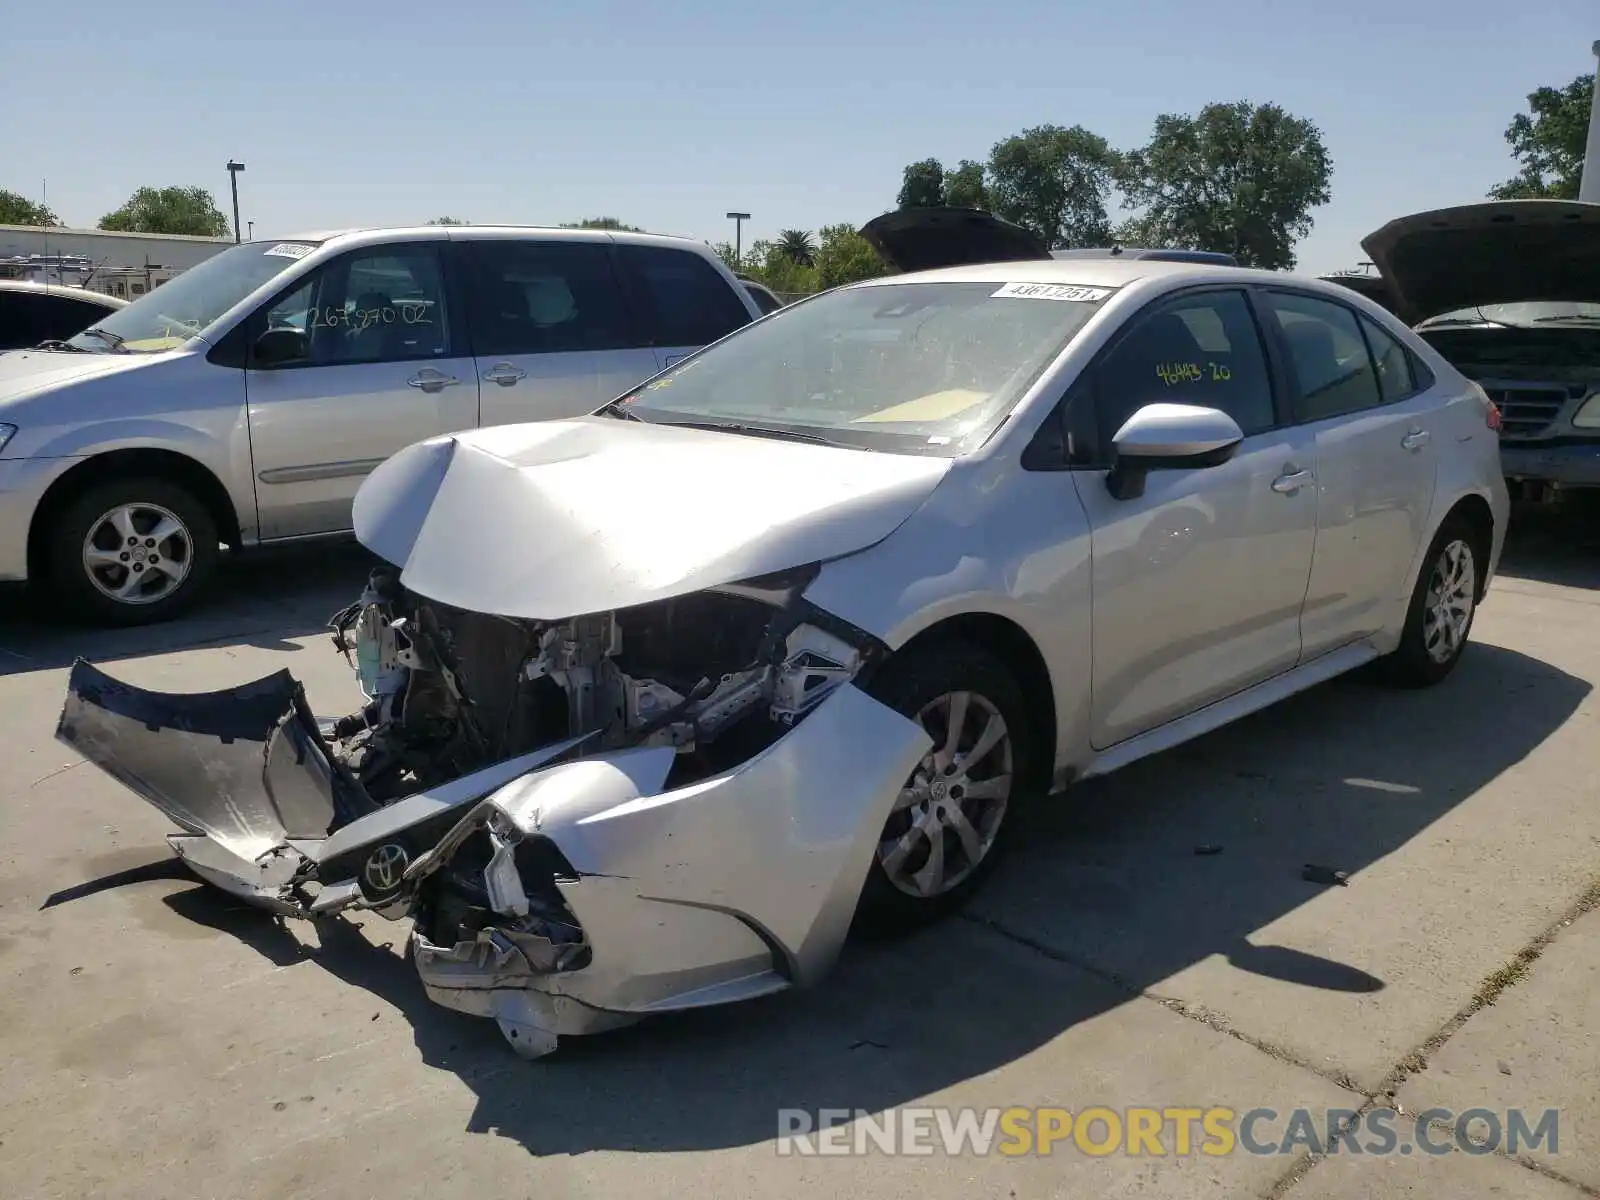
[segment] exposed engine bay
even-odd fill
[[[373,571],[362,597],[331,620],[335,643],[357,672],[366,705],[328,728],[335,751],[374,802],[382,804],[562,739],[588,737],[590,749],[666,746],[677,752],[672,784],[691,782],[747,758],[777,737],[864,665],[864,634],[846,640],[799,598],[809,574],[798,572],[618,610],[547,623],[467,612],[410,595],[388,567]]]

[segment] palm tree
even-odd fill
[[[799,266],[808,267],[813,266],[816,247],[811,233],[805,230],[789,229],[780,231],[778,242],[778,247],[781,254],[792,262]]]

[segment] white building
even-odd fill
[[[48,227],[0,225],[0,278],[15,278],[82,286],[127,299],[134,298],[233,244],[233,239]]]

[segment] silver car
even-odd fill
[[[901,929],[950,911],[1000,860],[1020,806],[1210,730],[1368,662],[1404,686],[1438,683],[1458,664],[1503,544],[1508,505],[1486,396],[1384,310],[1337,286],[1241,268],[1111,259],[983,264],[880,279],[796,303],[710,347],[587,417],[428,438],[373,471],[355,500],[356,535],[388,564],[333,625],[355,667],[366,703],[346,717],[318,723],[288,672],[206,697],[141,692],[78,662],[58,735],[181,825],[172,847],[205,880],[288,917],[367,909],[413,922],[412,955],[428,995],[447,1007],[492,1018],[522,1054],[660,1012],[740,1000],[821,980],[854,922]]]
[[[683,239],[617,232],[469,226],[369,230],[247,243],[229,248],[62,342],[0,358],[0,582],[28,580],[49,589],[58,604],[102,624],[135,624],[172,618],[200,595],[223,544],[239,548],[346,533],[355,492],[372,468],[402,447],[432,435],[499,424],[582,415],[693,351],[761,315],[753,298],[706,245]]]

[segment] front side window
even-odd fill
[[[1153,403],[1180,403],[1220,409],[1235,419],[1246,437],[1273,428],[1276,418],[1269,372],[1254,317],[1242,291],[1206,291],[1174,299],[1134,317],[1127,331],[1100,363],[1095,378],[1097,425],[1102,437],[1111,440],[1136,410]]]
[[[600,242],[524,242],[483,239],[465,241],[460,245],[466,271],[466,297],[473,350],[479,357],[622,349],[637,344],[625,299],[611,264],[608,244]]]
[[[980,444],[1006,417],[1014,405],[1113,293],[1111,288],[1054,284],[907,282],[845,288],[791,305],[675,367],[622,398],[618,410],[644,420],[790,433],[863,448],[953,457]]]
[[[1360,323],[1367,340],[1376,369],[1381,398],[1385,404],[1408,397],[1418,390],[1413,375],[1410,356],[1395,338],[1371,320],[1363,316]]]
[[[108,315],[70,341],[75,346],[88,351],[158,352],[173,349],[203,332],[231,308],[314,251],[319,243],[301,242],[256,242],[233,246],[182,272],[169,282]]]
[[[1377,407],[1381,402],[1381,394],[1365,342],[1353,311],[1339,304],[1302,294],[1273,292],[1264,296],[1287,345],[1297,386],[1297,417],[1308,423]]]
[[[750,315],[722,275],[697,253],[663,247],[623,244],[617,247],[618,260],[629,277],[656,347],[696,347],[709,344],[751,321]]]
[[[433,246],[377,247],[336,259],[310,277],[305,284],[275,302],[265,315],[265,330],[286,329],[305,335],[305,354],[281,365],[316,366],[403,361],[441,357],[449,353],[448,321],[438,252]]]

